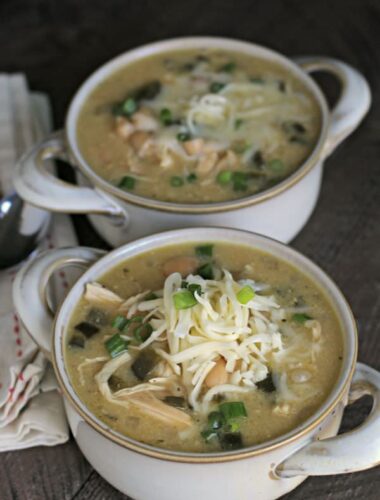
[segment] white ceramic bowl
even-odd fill
[[[277,498],[299,485],[307,476],[346,473],[372,467],[380,462],[380,373],[356,361],[357,353],[357,336],[355,322],[350,309],[342,294],[328,276],[312,262],[291,248],[265,237],[238,230],[218,228],[196,228],[172,231],[150,236],[124,246],[105,255],[102,251],[81,247],[55,250],[44,253],[28,263],[17,275],[14,285],[14,302],[21,320],[32,336],[45,352],[52,356],[56,374],[65,398],[65,405],[71,430],[82,452],[97,471],[116,488],[136,499],[149,500],[244,500],[255,498],[262,500]],[[97,279],[109,269],[128,258],[159,247],[180,242],[232,241],[266,251],[296,266],[322,287],[335,308],[343,327],[345,350],[341,374],[328,398],[313,416],[292,431],[271,441],[237,451],[201,454],[168,451],[137,442],[114,431],[92,414],[77,396],[71,384],[64,362],[64,348],[69,318],[83,292],[84,284]],[[54,324],[44,298],[49,277],[57,268],[68,264],[84,265],[90,267],[78,280],[69,293],[56,316]],[[373,395],[374,405],[371,414],[359,428],[336,437],[345,406],[365,394]]]
[[[333,59],[318,57],[307,57],[293,61],[274,51],[251,43],[221,38],[194,37],[169,40],[150,44],[125,53],[108,62],[89,77],[78,90],[69,107],[64,132],[55,134],[35,146],[21,161],[16,169],[15,186],[19,194],[30,203],[51,211],[89,214],[91,221],[100,234],[113,246],[118,246],[126,242],[158,231],[184,227],[212,225],[217,226],[228,226],[253,231],[287,242],[297,234],[310,217],[317,200],[321,182],[323,161],[358,125],[368,110],[370,103],[370,92],[366,81],[357,71],[344,63]],[[277,63],[304,83],[319,104],[322,121],[321,133],[314,149],[308,158],[292,175],[277,185],[260,193],[231,201],[195,205],[165,202],[149,199],[118,189],[97,175],[86,162],[78,148],[76,130],[78,116],[84,102],[95,87],[111,74],[133,61],[149,55],[189,48],[205,48],[216,48],[244,53]],[[325,98],[309,74],[315,71],[331,72],[341,83],[341,95],[334,109],[329,111]],[[77,180],[81,187],[71,185],[55,178],[45,170],[43,159],[64,157],[78,170]]]

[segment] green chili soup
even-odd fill
[[[194,452],[212,452],[237,449],[268,441],[292,430],[312,415],[326,399],[339,376],[344,352],[341,327],[334,309],[318,286],[301,272],[280,259],[245,246],[206,242],[202,245],[185,244],[160,248],[127,260],[102,276],[97,283],[87,283],[80,300],[69,321],[65,361],[72,384],[77,394],[92,413],[116,431],[142,442],[166,449]]]
[[[307,159],[314,147],[320,132],[321,120],[319,108],[314,98],[304,84],[279,65],[244,54],[211,49],[164,53],[144,58],[128,65],[111,75],[90,94],[81,111],[77,127],[78,144],[84,158],[96,173],[119,188],[148,198],[172,202],[192,203],[219,202],[244,197],[267,189],[289,176]]]

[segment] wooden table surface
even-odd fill
[[[275,1],[269,0],[201,1],[93,0],[89,2],[74,0],[3,0],[0,4],[0,71],[26,72],[32,89],[46,92],[51,96],[56,126],[62,127],[65,110],[76,88],[95,68],[117,54],[146,42],[181,35],[217,35],[245,39],[269,46],[288,55],[320,54],[340,58],[356,67],[368,78],[373,94],[373,104],[370,112],[360,128],[327,160],[321,194],[318,205],[307,226],[293,242],[293,246],[310,257],[330,274],[348,298],[359,324],[360,342],[359,359],[380,370],[380,276],[379,261],[380,239],[380,177],[379,173],[380,135],[380,0],[321,0],[317,2],[294,0]],[[126,498],[105,482],[89,465],[72,439],[68,443],[52,448],[38,448],[0,454],[0,499],[92,499],[119,499]],[[309,479],[287,496],[287,500],[326,499],[380,499],[380,468],[353,474]],[[80,243],[107,248],[83,216],[76,216],[74,220]],[[370,409],[370,401],[365,400],[347,410],[342,429],[349,429],[361,421]]]

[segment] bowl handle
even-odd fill
[[[80,187],[59,179],[47,170],[46,160],[59,159],[70,162],[63,131],[58,131],[38,143],[23,156],[15,167],[14,182],[15,189],[22,198],[31,204],[41,208],[56,212],[73,213],[94,213],[111,216],[116,224],[125,225],[128,220],[128,214],[111,196],[96,188]]]
[[[327,139],[322,153],[323,159],[331,154],[336,147],[348,136],[354,131],[367,113],[371,103],[371,94],[369,86],[365,78],[355,69],[347,64],[335,59],[322,57],[303,57],[294,59],[297,64],[307,73],[312,73],[318,71],[328,72],[335,76],[339,81],[341,86],[341,94],[336,104],[331,112],[330,125]]]
[[[296,452],[275,468],[275,473],[278,477],[287,478],[301,475],[306,476],[343,474],[367,469],[380,464],[380,373],[364,364],[358,362],[350,388],[348,405],[366,395],[371,395],[373,399],[373,406],[370,414],[360,426],[352,431],[330,438],[313,441]]]
[[[66,266],[74,266],[86,269],[104,255],[105,251],[86,247],[70,247],[53,250],[47,250],[28,262],[16,275],[13,286],[13,302],[23,325],[32,338],[45,355],[50,359],[54,313],[51,308],[48,293],[48,285],[49,279],[56,270]]]

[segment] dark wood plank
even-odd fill
[[[167,0],[155,1],[95,0],[88,2],[73,0],[3,0],[0,4],[0,71],[26,71],[32,88],[48,92],[52,99],[56,125],[62,126],[66,107],[76,88],[89,73],[112,56],[137,45],[162,38],[184,35],[210,34],[241,38],[267,45],[288,55],[323,54],[340,58],[355,66],[368,77],[375,99],[370,114],[360,129],[327,161],[320,201],[308,225],[292,244],[320,264],[336,281],[348,298],[358,320],[360,335],[360,360],[380,369],[379,325],[380,285],[380,262],[378,256],[380,245],[380,192],[379,159],[380,105],[378,99],[380,88],[380,52],[380,2],[373,0],[335,0],[314,2],[263,0],[240,0],[231,2],[227,0],[191,1]],[[52,449],[42,448],[0,454],[0,496],[1,500],[26,499],[87,499],[96,500],[125,498],[105,482],[89,465],[72,440],[66,444]],[[380,481],[379,468],[354,474],[310,479],[286,497],[290,500],[343,499],[349,498],[374,500],[379,497]],[[92,229],[85,217],[76,216],[74,220],[80,244],[107,247]],[[369,411],[369,400],[348,410],[342,428],[347,429],[360,422]],[[71,178],[64,168],[63,177]]]

